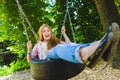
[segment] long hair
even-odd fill
[[[52,31],[52,30],[49,25],[45,24],[42,24],[39,29],[38,33],[40,41],[44,41],[43,34],[42,35],[43,29],[44,27],[48,27],[48,29],[49,29],[51,33],[51,37],[49,41],[48,39],[47,48],[49,50],[55,46],[60,43],[60,41],[55,35]]]

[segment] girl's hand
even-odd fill
[[[32,50],[32,45],[31,41],[28,41],[27,44],[27,48],[28,52],[31,52]]]
[[[63,35],[66,34],[65,26],[63,25],[61,29],[61,32]]]

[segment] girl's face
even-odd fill
[[[51,32],[49,28],[48,27],[44,27],[42,31],[42,36],[43,34],[44,41],[48,41],[51,37]]]

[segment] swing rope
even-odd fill
[[[70,23],[70,27],[71,29],[74,42],[76,42],[75,35],[72,24],[70,15],[69,10],[68,0],[66,2],[66,11],[63,22],[63,24],[64,26],[67,18],[67,14],[68,15],[69,23]],[[61,40],[62,37],[62,33],[60,38]]]
[[[71,18],[68,10],[68,14],[70,25],[70,27],[71,29],[74,42],[76,42],[75,38],[75,34],[72,26]]]
[[[28,42],[29,41],[30,41],[28,34],[25,23],[24,24],[24,20],[23,18],[22,22],[25,32],[25,34]]]
[[[28,33],[26,28],[25,21],[21,12],[20,13],[20,17],[22,18],[22,22],[25,32],[26,37],[29,42],[29,38]],[[22,11],[21,7],[18,7],[19,11]],[[17,1],[15,1],[19,4],[17,5],[20,6],[19,2]]]
[[[64,26],[67,18],[68,6],[68,0],[66,2],[66,11],[63,22],[63,24]]]
[[[37,37],[37,34],[34,32],[34,30],[31,24],[30,24],[30,22],[25,14],[18,0],[16,0],[17,5],[20,12],[21,18],[22,18],[22,23],[25,30],[25,31],[26,34],[25,35],[26,35],[28,41],[29,41],[29,37],[27,33],[27,28],[26,28],[25,21],[27,22],[28,25],[29,25],[30,29],[34,35],[34,37],[35,37],[36,41],[38,41],[38,37]],[[24,20],[25,20],[25,21]]]
[[[63,24],[64,26],[67,18],[68,6],[68,0],[66,2],[66,10],[63,22]],[[62,34],[61,32],[60,39],[61,41],[62,38]]]

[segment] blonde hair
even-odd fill
[[[40,41],[43,41],[44,39],[42,34],[44,26],[45,27],[46,27],[50,30],[51,34],[51,37],[47,44],[47,49],[49,50],[55,46],[60,43],[60,41],[55,35],[52,31],[52,30],[49,25],[45,24],[42,24],[39,29],[38,33]]]

